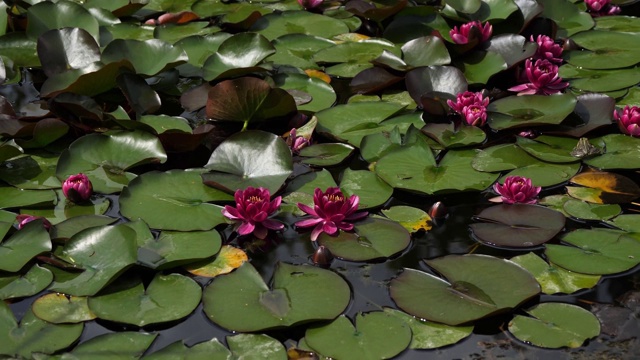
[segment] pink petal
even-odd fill
[[[334,235],[338,230],[338,228],[334,222],[332,222],[328,221],[324,223],[322,230],[329,235]]]
[[[299,221],[294,224],[297,227],[301,227],[301,228],[314,226],[324,221],[323,219],[319,218],[309,218],[311,219],[307,219]]]
[[[312,208],[302,203],[298,203],[297,205],[299,209],[312,216],[316,217],[318,216],[315,210]]]
[[[311,233],[311,239],[312,241],[316,241],[318,237],[323,231],[323,226],[322,224],[318,224],[313,230]]]
[[[253,232],[255,228],[255,225],[251,223],[247,222],[243,222],[239,227],[237,231],[239,235],[245,235],[249,234]]]
[[[281,223],[277,221],[269,219],[266,220],[262,222],[262,224],[265,227],[272,230],[281,230],[284,228],[284,224]]]
[[[223,216],[224,216],[232,220],[241,220],[242,218],[238,212],[236,208],[226,205],[222,211]]]

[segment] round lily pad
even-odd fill
[[[127,331],[124,332],[110,333],[103,334],[90,339],[76,346],[72,351],[62,354],[60,358],[85,359],[98,358],[102,355],[104,358],[111,357],[119,357],[123,359],[136,359],[141,357],[142,355],[156,338],[159,334],[152,334]]]
[[[566,347],[575,348],[579,347],[588,339],[598,336],[600,332],[600,323],[595,315],[584,309],[575,305],[559,303],[542,303],[527,311],[531,317],[516,315],[509,325],[508,329],[515,337],[523,342],[546,348],[557,348]]]
[[[594,204],[579,200],[573,199],[568,199],[563,205],[564,212],[573,217],[584,220],[607,220],[619,215],[622,211],[621,207],[616,204],[610,204],[606,205],[602,204]]]
[[[366,209],[382,205],[390,198],[393,192],[393,188],[379,178],[377,174],[371,171],[365,170],[352,170],[348,168],[344,170],[340,183],[340,188],[345,196],[349,197],[353,195],[359,196],[359,209]]]
[[[316,36],[326,38],[330,38],[336,35],[348,33],[349,29],[345,23],[337,19],[304,11],[287,11],[280,13],[267,14],[256,21],[250,30],[261,34],[270,40],[277,38],[284,35],[297,33]]]
[[[512,309],[540,292],[540,287],[537,281],[529,272],[510,261],[484,255],[450,255],[426,261],[428,265],[445,277],[448,281],[414,269],[405,269],[401,275],[391,281],[390,286],[391,297],[400,308],[408,313],[423,319],[451,325],[461,325],[491,315]]]
[[[471,224],[470,226],[476,238],[483,243],[493,246],[515,248],[522,248],[538,246],[550,240],[564,228],[565,222],[565,216],[560,212],[541,206],[525,204],[503,204],[487,208],[477,215],[476,219],[484,222]]]
[[[448,124],[434,123],[429,123],[420,130],[435,140],[441,145],[446,148],[454,148],[480,144],[486,140],[486,134],[480,128],[473,126],[462,126],[456,129],[453,123]]]
[[[203,65],[203,77],[207,80],[211,80],[239,75],[243,72],[250,72],[255,71],[255,67],[271,54],[275,53],[275,49],[271,43],[262,35],[254,33],[238,33],[224,40],[219,46],[217,52],[210,56]]]
[[[79,216],[76,216],[63,221],[54,226],[51,232],[51,239],[67,239],[79,232],[87,228],[108,225],[117,221],[118,219],[100,215],[83,215]]]
[[[510,260],[526,269],[533,274],[542,287],[542,293],[549,294],[561,293],[570,294],[582,289],[589,289],[594,287],[599,281],[601,276],[582,274],[570,271],[555,265],[553,263],[549,264],[541,258],[533,253],[517,256],[510,259]]]
[[[325,143],[321,144],[317,144],[306,147],[301,150],[299,154],[303,158],[302,161],[307,164],[318,166],[326,166],[337,165],[343,162],[355,150],[352,146],[347,144],[329,143]]]
[[[148,172],[131,182],[123,191],[120,197],[120,210],[122,214],[130,219],[143,219],[151,228],[183,231],[208,230],[219,224],[224,223],[221,206],[207,203],[211,201],[217,201],[232,200],[231,196],[219,190],[204,185],[201,178],[202,170],[171,170],[167,172]],[[171,192],[166,191],[171,188]]]
[[[302,91],[308,94],[312,97],[311,101],[296,108],[301,111],[319,111],[331,107],[335,102],[337,97],[334,90],[331,85],[320,79],[315,77],[310,77],[304,74],[280,74],[274,78],[274,81],[277,86],[285,90],[297,90]]]
[[[384,216],[392,220],[397,222],[410,232],[416,232],[420,230],[429,231],[432,227],[432,220],[428,213],[418,208],[400,205],[402,206],[394,206],[388,209],[382,211]]]
[[[119,61],[124,59],[130,61],[134,67],[137,74],[151,76],[186,62],[188,58],[185,52],[180,48],[158,39],[143,40],[143,41],[131,39],[116,39],[107,44],[102,53],[101,59],[106,64]]]
[[[525,96],[512,96],[504,98],[492,102],[487,106],[488,116],[488,124],[492,129],[499,130],[515,127],[540,125],[551,124],[560,124],[566,117],[572,113],[576,105],[577,100],[573,95],[569,94],[554,96],[535,95]]]
[[[149,267],[156,269],[168,269],[209,257],[215,255],[220,249],[222,241],[219,233],[214,229],[207,231],[192,231],[188,232],[166,231],[162,231],[159,235],[157,239],[150,238],[142,244],[139,243],[138,254],[138,262]]]
[[[592,143],[596,146],[607,150],[604,154],[585,160],[585,164],[604,170],[613,169],[635,169],[640,168],[640,139],[620,134],[610,134],[599,138],[593,139]]]
[[[0,243],[0,271],[17,272],[35,256],[52,249],[52,244],[48,233],[43,225],[42,220],[36,220],[28,223],[21,229],[5,240]]]
[[[84,203],[76,204],[66,199],[62,191],[57,189],[56,193],[58,200],[54,208],[52,209],[29,209],[21,210],[31,215],[45,217],[54,225],[56,225],[64,221],[78,216],[97,215],[102,215],[108,211],[111,205],[111,201],[107,198],[95,197]]]
[[[369,218],[365,220],[356,222],[353,232],[340,231],[337,236],[330,236],[324,233],[319,236],[318,243],[330,250],[333,255],[342,259],[354,261],[366,261],[376,259],[382,259],[391,257],[407,248],[411,240],[409,232],[402,226],[395,222],[382,219],[373,218]]]
[[[37,317],[50,323],[58,324],[65,323],[77,323],[95,319],[97,317],[88,309],[88,302],[86,297],[67,296],[59,293],[50,293],[36,299],[32,305],[32,311]]]
[[[199,305],[201,297],[201,290],[199,285],[193,280],[185,276],[177,274],[171,274],[165,275],[157,274],[146,288],[139,278],[123,278],[109,286],[105,292],[89,299],[89,307],[96,316],[101,319],[142,326],[177,320],[186,317]]]
[[[43,156],[38,156],[34,155],[17,158],[6,162],[4,166],[0,168],[0,179],[13,186],[23,189],[49,189],[61,187],[61,183],[55,175],[56,167],[59,157],[43,154]]]
[[[640,263],[640,244],[636,239],[616,230],[602,229],[581,229],[575,230],[565,235],[561,240],[573,246],[547,244],[545,254],[550,261],[568,270],[585,274],[602,275],[613,274],[629,270]]]
[[[0,302],[0,355],[7,355],[11,357],[17,356],[27,358],[31,358],[33,353],[38,353],[51,354],[67,347],[74,343],[81,336],[83,329],[83,324],[65,324],[61,325],[49,323],[36,317],[29,308],[19,323],[19,325],[8,305],[4,302]]]
[[[305,340],[308,345],[319,353],[326,357],[341,359],[346,359],[350,358],[368,360],[392,358],[407,348],[411,341],[411,329],[400,319],[387,313],[378,311],[364,314],[358,313],[355,320],[355,328],[347,317],[343,315],[327,325],[310,328],[305,332]]]
[[[230,136],[215,149],[205,167],[212,172],[201,175],[205,184],[224,189],[230,192],[234,192],[239,189],[244,189],[250,186],[267,188],[273,195],[281,186],[293,170],[293,163],[290,149],[281,138],[273,134],[261,131],[245,131]]]
[[[0,275],[0,299],[3,300],[30,296],[34,295],[45,289],[53,280],[53,274],[48,270],[36,264],[31,267],[25,274],[13,273],[7,273]]]
[[[271,289],[251,264],[247,262],[231,273],[214,278],[211,284],[205,288],[203,299],[205,313],[215,323],[229,330],[245,332],[290,326],[303,322],[314,320],[330,320],[339,315],[348,306],[350,299],[350,289],[347,283],[339,276],[331,271],[309,266],[279,263],[273,276]]]
[[[9,208],[28,206],[47,205],[55,203],[56,195],[53,190],[25,190],[10,186],[0,186],[0,209]]]

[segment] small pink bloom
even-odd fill
[[[533,139],[537,137],[538,135],[538,133],[536,131],[532,130],[523,130],[518,133],[518,136],[530,139]]]
[[[463,108],[472,105],[479,105],[485,107],[489,104],[489,98],[484,98],[482,92],[474,92],[467,91],[457,94],[456,103],[451,100],[447,100],[447,103],[452,110],[459,114],[463,114]]]
[[[244,190],[237,190],[234,195],[236,203],[236,208],[226,205],[222,211],[223,215],[236,223],[236,231],[242,236],[253,233],[256,238],[261,239],[265,239],[269,229],[274,230],[281,230],[285,227],[282,223],[268,218],[271,215],[279,208],[281,201],[280,195],[270,202],[270,194],[269,190],[261,187],[259,188],[248,187]]]
[[[310,139],[308,139],[303,136],[297,136],[296,128],[290,129],[289,135],[286,142],[292,151],[292,153],[296,154],[300,152],[304,148],[310,145]]]
[[[614,110],[614,117],[618,122],[619,127],[622,132],[629,135],[636,137],[640,137],[640,108],[636,106],[631,106],[627,105],[620,111]]]
[[[534,64],[528,59],[525,63],[525,74],[529,83],[522,84],[508,89],[510,91],[518,92],[518,96],[523,95],[529,95],[538,94],[547,95],[559,93],[569,85],[567,82],[562,81],[562,78],[558,74],[558,66],[545,59],[536,60]]]
[[[541,187],[534,187],[532,184],[531,179],[518,176],[510,176],[505,179],[503,186],[496,182],[493,187],[494,191],[500,195],[503,203],[510,204],[516,203],[533,204],[537,203],[537,196],[541,190]]]
[[[323,0],[298,0],[298,2],[305,10],[314,9],[321,5],[323,2]]]
[[[475,126],[479,127],[485,124],[487,119],[486,108],[481,105],[471,105],[463,108],[463,117],[465,121],[468,125]]]
[[[484,25],[479,21],[473,21],[461,25],[459,30],[457,26],[450,30],[450,34],[452,41],[456,44],[467,44],[470,39],[471,29],[476,28],[480,33],[480,38],[481,42],[484,42],[491,38],[492,32],[492,25],[486,21]]]
[[[24,214],[21,214],[16,216],[16,220],[18,223],[18,229],[22,229],[26,224],[32,221],[41,219],[43,221],[43,225],[46,230],[49,231],[52,225],[47,219],[43,217]]]
[[[368,212],[356,212],[359,202],[359,196],[353,195],[347,200],[338,187],[330,187],[324,193],[317,187],[314,192],[314,207],[312,208],[299,202],[297,207],[313,217],[296,222],[295,226],[302,228],[315,226],[311,234],[311,240],[316,241],[319,235],[323,232],[333,236],[338,234],[339,230],[350,231],[355,227],[351,222],[359,220],[367,216]]]
[[[555,43],[553,39],[545,35],[539,35],[534,39],[533,34],[530,39],[532,42],[536,42],[538,46],[536,53],[534,56],[535,59],[544,59],[548,60],[553,63],[561,64],[563,62],[562,55],[563,49],[559,44]]]
[[[80,203],[85,202],[89,200],[93,192],[92,184],[88,177],[82,173],[77,174],[69,176],[62,185],[62,190],[65,197],[69,200],[75,203]]]
[[[617,5],[612,5],[610,0],[584,0],[585,4],[589,13],[590,13],[592,17],[596,17],[610,15],[615,15],[620,13],[621,11],[620,7],[616,6]]]

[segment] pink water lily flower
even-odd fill
[[[93,192],[92,184],[88,177],[82,173],[77,174],[69,176],[62,185],[62,190],[65,197],[69,200],[75,203],[80,203],[85,202],[89,200]]]
[[[529,38],[532,42],[536,42],[538,46],[536,53],[534,56],[535,59],[545,59],[553,63],[560,64],[563,62],[562,56],[563,50],[561,46],[554,41],[551,37],[544,35],[539,35],[535,39],[533,35]]]
[[[478,127],[482,126],[486,123],[487,119],[486,108],[481,105],[471,105],[463,108],[463,117],[466,123],[471,126],[478,126]]]
[[[486,107],[489,103],[489,98],[484,98],[482,92],[476,92],[466,91],[458,94],[455,103],[451,100],[447,100],[447,103],[452,110],[459,114],[462,114],[465,107],[473,105],[480,105]]]
[[[611,4],[611,0],[584,0],[585,4],[589,13],[590,13],[592,17],[595,17],[620,14],[621,10],[619,6],[613,5]]]
[[[614,110],[613,116],[618,123],[620,130],[624,133],[636,137],[640,137],[640,108],[636,106],[631,106],[627,105],[620,111]]]
[[[314,208],[298,202],[298,208],[313,217],[296,222],[295,226],[302,228],[315,226],[311,233],[311,240],[316,241],[319,235],[323,232],[333,236],[338,234],[339,230],[350,231],[355,227],[351,222],[359,220],[367,216],[368,212],[357,212],[359,201],[359,197],[355,195],[350,196],[347,200],[338,187],[330,187],[324,192],[317,187],[314,192]]]
[[[536,187],[532,185],[531,179],[518,176],[508,176],[505,180],[503,185],[496,183],[493,187],[494,191],[500,195],[503,203],[510,204],[516,203],[533,204],[537,203],[537,196],[541,190],[541,187]]]
[[[257,239],[265,239],[269,230],[282,230],[284,227],[283,223],[267,218],[277,211],[281,203],[281,197],[279,196],[270,201],[270,194],[269,190],[261,187],[256,188],[250,187],[244,190],[237,190],[234,195],[236,203],[236,208],[226,205],[222,211],[223,215],[236,223],[236,230],[241,237],[252,233]]]
[[[305,10],[314,9],[321,5],[323,2],[323,0],[298,0],[298,2]]]
[[[293,154],[297,154],[304,148],[310,145],[310,139],[308,139],[303,136],[297,136],[297,132],[295,128],[292,128],[289,133],[289,136],[286,141],[287,144],[290,148]]]
[[[518,96],[525,95],[531,95],[535,94],[548,95],[559,93],[569,85],[567,82],[562,81],[562,79],[558,74],[558,66],[545,59],[536,60],[534,64],[528,59],[525,63],[525,74],[529,83],[523,84],[509,88],[508,90],[518,92]]]
[[[469,22],[461,25],[459,29],[456,25],[450,31],[450,35],[453,42],[460,45],[467,44],[469,41],[470,34],[472,29],[475,28],[480,32],[480,38],[481,42],[484,42],[491,38],[492,32],[492,26],[489,22],[485,22],[484,25],[479,21],[475,21]]]
[[[43,217],[25,214],[21,214],[16,216],[16,220],[18,223],[18,229],[22,229],[26,224],[32,221],[41,219],[43,221],[43,225],[46,230],[49,231],[52,225],[47,219]]]

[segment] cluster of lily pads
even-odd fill
[[[512,314],[504,328],[518,340],[544,348],[578,347],[600,334],[600,323],[586,306],[539,300],[539,294],[569,294],[597,287],[602,277],[632,271],[640,262],[640,214],[633,214],[640,189],[634,178],[640,166],[640,19],[632,16],[636,0],[398,0],[301,1],[141,0],[7,0],[0,2],[0,300],[0,355],[29,358],[90,358],[97,353],[149,359],[185,357],[282,359],[289,358],[381,359],[454,344],[471,335],[476,322],[502,314]],[[447,228],[444,199],[461,191],[481,199],[467,235],[478,247],[409,261],[412,266],[385,277],[376,291],[382,302],[362,307],[356,278],[340,269],[367,264],[376,270],[409,255],[434,227]],[[170,345],[153,348],[160,328],[176,326],[195,313],[203,313],[223,337],[187,345],[187,335]],[[93,321],[125,328],[86,340],[85,323]],[[21,304],[28,304],[23,317],[16,316]]]

